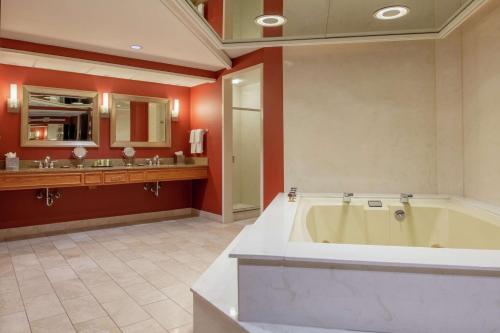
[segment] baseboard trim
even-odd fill
[[[196,209],[193,208],[192,211],[193,215],[206,218],[214,221],[222,223],[223,221],[222,215],[215,214],[210,212]]]
[[[0,229],[0,241],[43,236],[52,235],[67,232],[73,232],[97,228],[152,222],[168,219],[183,217],[187,217],[195,215],[192,208],[185,208],[180,209],[125,215],[88,219],[63,222],[32,226]]]

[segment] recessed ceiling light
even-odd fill
[[[262,15],[255,18],[255,23],[261,26],[266,27],[276,27],[284,25],[287,21],[287,20],[284,16],[278,15]]]
[[[134,44],[130,46],[131,49],[136,50],[141,50],[143,47],[141,45],[137,44]]]
[[[243,82],[243,80],[238,78],[236,78],[232,80],[232,84],[237,85]]]
[[[382,8],[376,11],[373,15],[376,19],[383,20],[391,20],[400,18],[407,15],[408,14],[410,10],[408,7],[404,6],[392,6],[388,7]]]

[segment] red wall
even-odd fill
[[[20,114],[7,113],[5,100],[9,94],[9,83],[17,83],[20,88],[23,84],[32,85],[96,91],[136,95],[179,99],[181,107],[179,122],[172,122],[172,147],[160,149],[137,149],[137,157],[151,157],[157,154],[163,157],[172,157],[174,151],[181,150],[189,153],[188,134],[190,127],[190,88],[72,73],[5,65],[0,65],[0,102],[0,159],[3,159],[3,154],[9,151],[15,151],[22,160],[40,159],[47,155],[57,159],[71,159],[71,148],[20,148]],[[174,182],[166,183],[158,199],[151,194],[144,191],[141,184],[103,187],[93,190],[85,188],[63,189],[63,197],[57,201],[53,207],[45,207],[42,202],[34,198],[36,190],[18,191],[0,191],[0,228],[40,224],[71,220],[137,213],[191,207],[191,182]],[[110,148],[109,119],[101,118],[100,127],[100,147],[89,149],[88,158],[121,158],[121,148]]]
[[[212,27],[218,35],[222,37],[223,29],[223,0],[209,0],[206,5],[206,18],[208,22]]]
[[[199,209],[217,214],[222,214],[222,76],[236,71],[262,63],[264,67],[263,89],[264,93],[263,99],[264,115],[263,125],[264,147],[264,205],[267,206],[278,193],[283,191],[284,187],[283,116],[283,63],[282,48],[264,48],[240,57],[233,60],[233,68],[220,73],[219,77],[215,83],[206,84],[192,88],[191,95],[191,128],[205,128],[209,129],[205,154],[209,159],[209,181],[201,183],[195,182],[193,188],[193,207]]]

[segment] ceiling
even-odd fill
[[[224,45],[239,44],[267,41],[281,41],[331,39],[353,38],[358,37],[410,35],[415,34],[434,34],[439,33],[456,18],[463,13],[486,0],[338,0],[282,0],[284,9],[271,12],[267,9],[266,14],[281,14],[286,17],[287,21],[278,35],[272,33],[266,37],[266,31],[255,24],[255,17],[264,14],[264,8],[273,6],[277,0],[224,0],[224,35],[222,39]],[[408,7],[410,10],[407,16],[392,20],[379,20],[374,17],[374,13],[378,10],[395,5]]]
[[[158,83],[191,87],[205,83],[214,82],[214,79],[166,72],[112,64],[69,58],[40,54],[29,53],[2,49],[0,49],[0,63],[11,65],[46,69],[71,72],[94,75],[111,77]]]
[[[1,12],[0,31],[1,37],[121,56],[215,71],[228,67],[227,58],[221,51],[209,45],[172,10],[168,0],[17,0],[1,0]],[[139,44],[144,48],[138,52],[129,48],[133,44]],[[92,70],[98,72],[102,69],[97,66]]]

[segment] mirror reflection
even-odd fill
[[[134,96],[118,95],[113,95],[112,120],[112,134],[114,147],[155,147],[162,146],[166,147],[170,145],[170,128],[169,105],[168,100],[164,99]]]
[[[88,146],[96,146],[98,141],[97,123],[97,103],[97,92],[85,92],[73,90],[73,91],[61,89],[36,87],[31,87],[27,86],[25,89],[25,100],[23,104],[23,109],[22,142],[24,146],[71,146],[75,145]]]
[[[223,29],[214,29],[223,33],[222,39],[226,42],[242,42],[259,41],[267,39],[279,39],[283,40],[350,37],[439,32],[451,20],[471,4],[473,0],[401,0],[395,3],[387,0],[274,0],[226,0],[220,4],[219,10],[224,13]],[[392,19],[377,19],[375,12],[388,7],[404,7],[408,10],[402,15],[397,15]],[[206,13],[198,10],[200,0],[186,0],[201,16],[216,27],[216,22],[205,17]],[[285,22],[280,24],[272,18],[267,21],[259,22],[258,17],[262,15],[279,16],[285,17]],[[397,14],[394,10],[387,12],[387,15]]]

